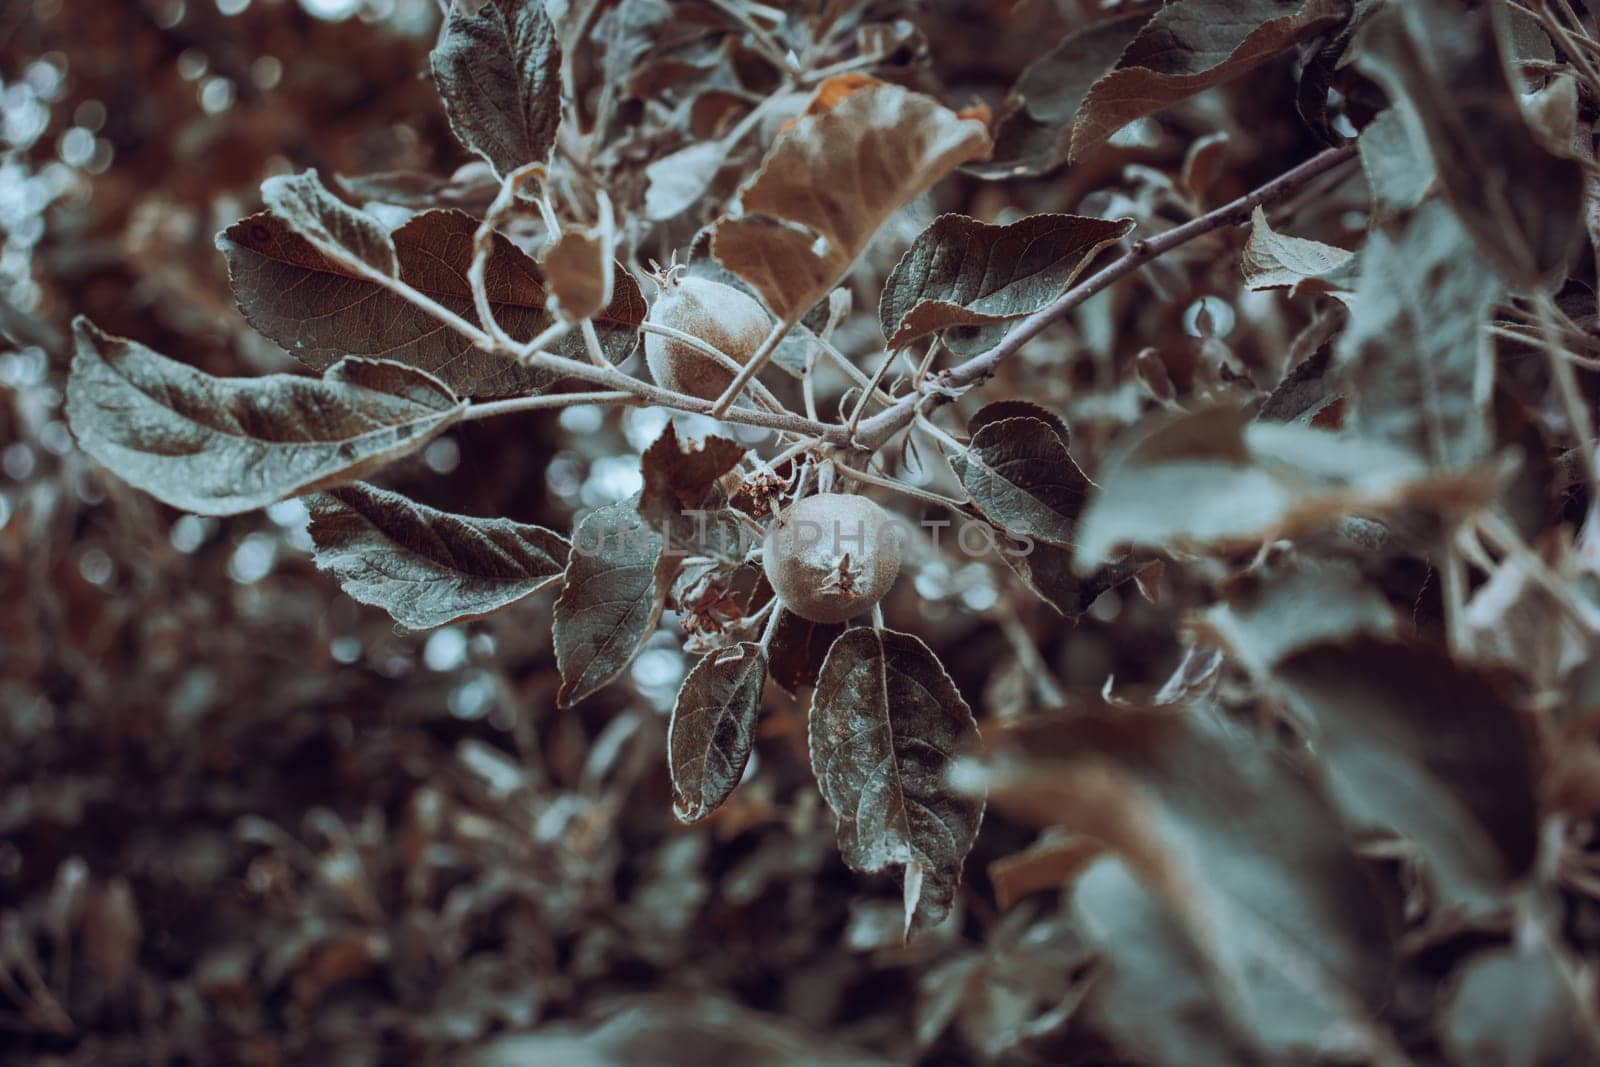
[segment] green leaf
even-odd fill
[[[462,143],[485,158],[504,177],[522,166],[547,159],[561,119],[560,49],[544,3],[533,0],[487,0],[473,12],[470,5],[457,0],[450,7],[441,36],[429,59],[453,131]]]
[[[1492,445],[1487,413],[1493,385],[1492,351],[1482,328],[1502,288],[1453,214],[1442,204],[1430,201],[1393,230],[1381,229],[1370,234],[1361,258],[1360,276],[1351,305],[1351,320],[1335,350],[1354,388],[1354,424],[1364,434],[1405,448],[1432,465],[1455,469],[1481,460]]]
[[[1006,418],[985,424],[973,436],[966,450],[950,455],[951,465],[980,512],[992,523],[1013,535],[1024,535],[1067,546],[1074,540],[1077,517],[1084,503],[1089,483],[1050,424],[1036,418]]]
[[[640,517],[635,497],[590,511],[574,531],[564,586],[554,610],[554,649],[562,681],[557,697],[558,706],[567,708],[606,686],[624,671],[656,628],[670,583],[662,536]]]
[[[1338,25],[1348,12],[1341,0],[1305,0],[1297,5],[1279,0],[1179,0],[1166,6],[1145,24],[1120,57],[1116,69],[1095,81],[1077,112],[1071,138],[1070,159],[1080,160],[1128,123],[1235,78],[1310,37]]]
[[[1392,106],[1377,115],[1362,130],[1357,141],[1360,160],[1373,196],[1375,214],[1380,221],[1385,221],[1419,206],[1438,177],[1435,167],[1424,143],[1413,139],[1399,110]]]
[[[547,372],[528,370],[506,356],[484,351],[391,288],[323,253],[286,220],[270,212],[243,218],[218,236],[218,245],[227,257],[236,300],[250,324],[311,367],[321,370],[349,354],[389,359],[427,370],[466,397],[522,395],[547,389],[557,378]],[[401,280],[468,322],[477,322],[468,276],[478,222],[462,212],[442,210],[418,213],[392,235]],[[547,286],[538,265],[507,239],[495,233],[485,274],[491,308],[499,322],[515,340],[528,341],[554,321],[546,308]],[[606,357],[617,363],[632,355],[647,308],[635,279],[619,264],[614,265],[613,302],[594,318]],[[583,338],[574,330],[555,347],[560,354],[588,361]]]
[[[699,661],[684,680],[672,714],[667,743],[676,817],[686,823],[694,823],[711,814],[730,796],[742,778],[753,744],[754,731],[767,674],[767,658],[758,645],[745,641],[734,647],[711,652]]]
[[[344,203],[325,189],[315,169],[298,174],[274,176],[263,182],[261,189],[263,200],[268,209],[294,229],[323,257],[357,271],[369,270],[391,278],[398,273],[396,249],[389,234],[377,219]]]
[[[1559,1065],[1598,1062],[1595,1010],[1588,998],[1577,995],[1581,972],[1576,961],[1563,961],[1551,944],[1535,937],[1524,944],[1487,950],[1471,957],[1459,972],[1440,1018],[1440,1037],[1452,1063],[1467,1067],[1499,1067],[1506,1064]]]
[[[1357,65],[1389,91],[1415,143],[1427,145],[1442,190],[1482,254],[1514,289],[1531,290],[1562,276],[1582,235],[1583,173],[1578,161],[1551,153],[1528,128],[1518,99],[1520,87],[1512,85],[1491,10],[1469,10],[1442,0],[1410,0],[1371,20],[1357,36]]]
[[[1212,989],[1209,963],[1193,937],[1185,931],[1173,910],[1140,883],[1122,860],[1105,856],[1093,864],[1072,886],[1070,904],[1078,927],[1099,953],[1100,966],[1082,1011],[1115,1037],[1119,1047],[1129,1049],[1149,1063],[1180,1063],[1197,1067],[1239,1067],[1261,1061]]]
[[[1133,227],[1132,219],[1111,220],[1059,214],[1033,215],[1006,226],[989,225],[963,215],[948,214],[939,217],[919,235],[888,276],[880,302],[880,320],[890,348],[903,348],[922,336],[952,327],[992,324],[1032,314],[1060,295],[1078,276],[1098,251],[1127,234]]]
[[[918,637],[892,631],[858,627],[843,633],[831,646],[816,686],[809,721],[811,764],[824,800],[836,816],[839,848],[847,865],[868,874],[893,866],[904,868],[907,927],[920,928],[941,921],[951,909],[964,861],[983,817],[983,799],[954,793],[945,783],[946,770],[958,753],[978,742],[977,728],[971,712],[936,657]]]
[[[1352,289],[1355,281],[1355,253],[1316,241],[1273,232],[1263,209],[1257,205],[1252,216],[1252,229],[1241,256],[1241,266],[1247,286],[1253,290],[1293,288],[1299,291],[1340,293]]]
[[[1388,603],[1352,564],[1307,561],[1296,564],[1281,564],[1269,570],[1240,577],[1224,590],[1224,601],[1204,611],[1191,625],[1200,633],[1222,645],[1263,684],[1270,684],[1275,665],[1297,650],[1321,643],[1359,635],[1390,636],[1397,632],[1394,614]]]
[[[401,624],[419,631],[492,613],[544,589],[562,578],[570,546],[564,538],[545,528],[498,518],[486,519],[447,513],[372,486],[359,483],[318,494],[310,500],[310,528],[318,567],[335,575],[344,591],[355,600],[384,609]]]
[[[896,85],[878,82],[845,97],[826,111],[802,116],[777,138],[756,175],[740,189],[741,214],[717,221],[712,238],[713,255],[729,270],[747,280],[774,315],[787,320],[804,314],[836,285],[889,217],[960,164],[986,156],[992,146],[982,123],[960,117],[931,98]]]
[[[322,487],[353,481],[419,448],[461,416],[466,406],[435,378],[398,363],[349,358],[333,365],[322,379],[284,374],[245,379],[217,378],[161,355],[136,342],[107,335],[81,316],[75,323],[76,352],[67,388],[67,420],[83,449],[124,480],[175,507],[206,515],[236,514]]]
[[[1307,1062],[1314,1050],[1321,1057],[1362,1061],[1382,1040],[1372,1019],[1390,996],[1391,936],[1385,907],[1364,867],[1350,849],[1337,813],[1307,780],[1264,741],[1196,712],[1148,711],[1126,706],[1085,706],[1079,700],[1070,716],[1041,717],[1009,727],[991,741],[982,759],[959,762],[952,779],[960,788],[986,788],[996,809],[1040,826],[1059,826],[1104,842],[1166,910],[1159,950],[1191,977],[1198,973],[1211,997],[1191,988],[1170,991],[1179,1004],[1216,1002],[1233,1022],[1232,1030],[1282,1062]],[[1129,920],[1108,911],[1094,880],[1088,886],[1089,935],[1098,942]],[[1150,978],[1131,947],[1112,946],[1110,966],[1138,988]],[[1124,989],[1107,1008],[1119,1034],[1141,1014]],[[1182,1020],[1144,1013],[1148,1026],[1180,1027]]]
[[[1518,711],[1500,697],[1492,680],[1457,666],[1441,651],[1379,639],[1359,637],[1304,649],[1278,665],[1274,677],[1291,708],[1304,720],[1337,802],[1358,823],[1392,828],[1417,843],[1449,898],[1460,904],[1486,905],[1498,900],[1532,870],[1537,849],[1538,815],[1532,738]]]

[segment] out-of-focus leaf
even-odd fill
[[[711,652],[699,661],[684,680],[674,708],[668,732],[668,753],[676,817],[685,823],[694,823],[712,813],[730,796],[742,778],[752,748],[754,728],[767,675],[767,657],[757,644],[744,642],[735,647]]]
[[[704,196],[718,172],[728,162],[729,146],[721,141],[704,141],[686,147],[654,161],[645,169],[648,180],[645,203],[645,216],[651,220],[660,221],[676,217],[694,205]]]
[[[664,605],[668,583],[661,572],[666,564],[663,539],[639,514],[635,497],[598,508],[586,515],[574,532],[564,585],[554,609],[554,648],[562,682],[557,697],[558,706],[569,707],[604,687],[624,671],[655,628]]]
[[[264,212],[239,221],[218,236],[218,245],[226,255],[236,299],[250,324],[313,368],[323,369],[349,354],[390,359],[433,373],[464,396],[526,395],[554,384],[552,374],[527,370],[508,357],[479,350],[472,342],[386,286],[325,255],[278,216]],[[400,279],[469,322],[477,322],[468,278],[477,221],[456,210],[419,213],[393,234]],[[491,309],[512,338],[527,341],[551,324],[545,279],[535,262],[500,234],[494,234],[485,274]],[[612,303],[594,318],[605,355],[619,363],[633,352],[647,308],[635,279],[619,264],[615,264]],[[583,338],[574,331],[557,345],[557,352],[587,361]]]
[[[1182,0],[1167,5],[1144,25],[1118,59],[1115,70],[1095,80],[1078,110],[1071,137],[1070,158],[1079,161],[1127,123],[1239,76],[1315,34],[1334,26],[1349,13],[1341,0],[1306,0],[1298,4],[1281,0]]]
[[[895,85],[875,83],[846,96],[828,110],[803,116],[778,136],[755,177],[740,190],[740,213],[716,223],[711,245],[717,260],[753,287],[770,310],[781,318],[798,317],[823,298],[840,280],[888,217],[960,164],[986,156],[992,146],[982,123],[960,117],[930,98]]]
[[[1453,1062],[1464,1067],[1501,1067],[1510,1063],[1549,1067],[1600,1061],[1595,1008],[1577,995],[1573,979],[1562,974],[1563,965],[1548,944],[1534,942],[1524,946],[1493,949],[1472,957],[1462,968],[1440,1020],[1440,1037]]]
[[[1492,498],[1498,479],[1479,470],[1434,474],[1406,450],[1368,439],[1282,423],[1248,422],[1242,409],[1212,408],[1166,420],[1123,447],[1108,462],[1077,526],[1075,561],[1080,570],[1101,563],[1119,543],[1194,549],[1240,547],[1326,525],[1342,514],[1372,515],[1412,506],[1447,511],[1470,508]]]
[[[1071,618],[1084,614],[1103,593],[1129,580],[1146,564],[1124,557],[1107,563],[1082,576],[1074,568],[1074,549],[1036,540],[1025,554],[1020,546],[1000,545],[1001,558],[1032,592],[1059,614]]]
[[[1399,109],[1390,107],[1372,119],[1358,136],[1358,152],[1365,175],[1373,194],[1375,212],[1381,221],[1419,206],[1438,176],[1424,142],[1413,139]]]
[[[1357,63],[1391,93],[1413,139],[1428,146],[1442,190],[1483,255],[1514,289],[1535,289],[1564,270],[1581,236],[1579,218],[1584,196],[1582,168],[1575,160],[1550,153],[1529,130],[1507,71],[1490,9],[1467,10],[1443,0],[1413,0],[1371,19],[1357,37]]]
[[[973,715],[939,661],[919,638],[892,631],[858,627],[842,634],[831,647],[816,685],[809,722],[811,765],[825,802],[837,817],[840,852],[850,868],[871,874],[892,866],[905,868],[907,930],[936,924],[947,915],[953,903],[962,868],[983,817],[982,797],[953,793],[944,780],[951,761],[979,739]]]
[[[814,686],[830,647],[846,628],[845,624],[815,623],[783,608],[777,608],[780,614],[769,649],[770,668],[773,679],[790,694],[798,694],[800,690]]]
[[[335,575],[344,591],[355,600],[382,608],[403,625],[420,630],[486,614],[526,598],[561,579],[570,547],[566,539],[542,527],[497,518],[487,519],[447,513],[373,486],[358,483],[319,494],[310,501],[312,535],[317,566]]]
[[[546,158],[554,142],[561,115],[560,71],[562,54],[544,3],[521,0],[486,0],[474,10],[473,4],[455,0],[450,7],[442,34],[429,59],[453,132],[464,145],[486,158],[501,176]]]
[[[1392,951],[1388,919],[1375,887],[1348,845],[1339,818],[1322,796],[1268,745],[1238,730],[1182,713],[1103,707],[1014,724],[991,742],[983,759],[958,762],[952,780],[960,787],[987,788],[997,809],[1040,825],[1064,827],[1102,841],[1162,903],[1204,964],[1184,963],[1232,1018],[1236,1032],[1270,1055],[1298,1058],[1340,1050],[1359,1059],[1381,1042],[1372,1019],[1389,994]],[[1142,1015],[1149,1026],[1179,1027],[1182,1020],[1149,1015],[1119,994],[1115,1010],[1128,1023]],[[1169,945],[1157,953],[1174,964],[1192,956]],[[1102,911],[1097,921],[1115,930],[1123,920]],[[1129,981],[1148,965],[1128,958]],[[1189,988],[1179,999],[1192,1004],[1200,992]],[[1137,951],[1157,951],[1144,937]]]
[[[1415,211],[1395,233],[1380,229],[1369,236],[1361,257],[1360,276],[1351,306],[1351,321],[1335,350],[1355,389],[1355,423],[1364,434],[1406,448],[1435,467],[1458,468],[1482,459],[1492,443],[1487,415],[1493,380],[1492,354],[1482,326],[1502,289],[1455,216],[1443,205],[1434,201]]]
[[[774,1067],[886,1067],[889,1062],[858,1051],[817,1040],[811,1033],[785,1026],[776,1018],[708,997],[658,996],[633,1000],[605,1022],[589,1029],[563,1024],[533,1032],[503,1036],[473,1050],[463,1062],[472,1067],[526,1067],[533,1064],[558,1064],[562,1067],[632,1067],[645,1062],[657,1067],[703,1067],[708,1062],[770,1065]]]
[[[1069,215],[1034,215],[1005,226],[989,225],[963,215],[942,215],[919,235],[888,275],[880,301],[880,321],[890,348],[900,348],[925,335],[951,327],[991,324],[1032,314],[1063,293],[1099,251],[1132,230],[1132,219],[1110,220]]]
[[[1247,286],[1254,290],[1297,288],[1301,291],[1338,293],[1353,289],[1355,280],[1355,253],[1316,241],[1277,233],[1271,229],[1264,211],[1258,206],[1252,215],[1252,230],[1241,256],[1241,265]]]
[[[67,389],[67,417],[83,449],[126,481],[177,508],[209,515],[236,514],[319,488],[355,480],[422,446],[461,416],[466,406],[435,378],[401,364],[352,358],[333,365],[321,379],[283,374],[252,378],[217,378],[159,354],[134,341],[112,337],[81,317],[75,324],[76,352]]]
[[[1300,648],[1359,635],[1392,636],[1396,630],[1394,614],[1387,601],[1350,564],[1307,562],[1297,565],[1283,564],[1269,571],[1230,583],[1222,602],[1206,610],[1194,624],[1200,631],[1222,645],[1260,680],[1267,681],[1277,663]]]
[[[1528,724],[1500,697],[1492,680],[1457,666],[1441,651],[1374,638],[1360,637],[1306,648],[1279,664],[1273,676],[1291,708],[1304,720],[1338,802],[1351,818],[1364,824],[1389,827],[1414,840],[1431,863],[1446,895],[1466,904],[1496,899],[1531,870],[1537,847],[1537,810],[1534,760]]]
[[[980,512],[995,525],[1014,535],[1024,535],[1062,545],[1072,544],[1077,518],[1083,506],[1089,483],[1050,424],[1034,418],[1009,418],[987,423],[974,434],[967,448],[950,456],[951,465]]]
[[[1115,1037],[1119,1045],[1142,1055],[1148,1062],[1223,1067],[1246,1067],[1261,1060],[1212,989],[1211,967],[1191,934],[1182,927],[1173,909],[1155,896],[1116,857],[1102,857],[1079,878],[1071,893],[1071,906],[1079,927],[1100,954],[1101,968],[1082,1008],[1086,1014]]]
[[[1149,18],[1148,13],[1105,21],[1070,34],[1025,69],[1012,90],[1011,101],[996,126],[994,159],[967,168],[991,178],[1034,176],[1053,170],[1067,161],[1072,123],[1092,84],[1115,66],[1120,56]]]
[[[1002,909],[1009,908],[1023,897],[1033,893],[1062,890],[1093,862],[1104,850],[1104,845],[1091,838],[1049,828],[1031,846],[990,863],[987,874],[994,888],[997,902]]]

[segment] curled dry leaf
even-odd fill
[[[414,629],[426,629],[494,612],[548,587],[562,577],[570,546],[564,538],[542,527],[500,519],[453,515],[411,500],[399,494],[358,483],[319,494],[309,501],[316,565],[335,575],[344,591],[355,600],[383,608],[398,622]]]
[[[567,228],[544,256],[542,265],[556,309],[569,319],[584,319],[597,314],[609,303],[616,270],[605,258],[603,243],[592,234],[578,228]]]
[[[829,650],[816,685],[809,721],[811,765],[824,799],[837,818],[839,850],[851,868],[871,874],[892,866],[904,868],[907,929],[923,928],[941,921],[952,908],[963,864],[982,822],[982,795],[958,795],[944,781],[952,760],[979,740],[973,715],[936,657],[917,636],[859,626],[842,634]]]
[[[1109,220],[1069,215],[1034,215],[1005,226],[990,225],[963,215],[942,215],[920,234],[887,277],[879,306],[880,321],[890,348],[901,348],[930,333],[955,327],[994,324],[1034,313],[1055,298],[1072,283],[1100,250],[1132,231],[1133,219]]]
[[[827,111],[806,115],[778,136],[756,175],[740,192],[740,212],[717,221],[711,242],[714,255],[728,269],[749,282],[772,313],[786,320],[797,319],[827,294],[846,273],[882,224],[894,213],[960,164],[986,156],[992,145],[981,123],[962,118],[930,98],[895,85],[876,83],[849,94]]]
[[[217,378],[157,353],[136,342],[108,335],[81,317],[75,324],[76,351],[67,388],[67,417],[80,446],[121,478],[174,507],[206,515],[236,514],[326,486],[355,480],[420,447],[460,417],[466,407],[441,381],[398,363],[350,358],[333,365],[321,379],[284,374],[245,379]]]
[[[753,744],[755,724],[767,675],[767,658],[760,646],[745,641],[734,647],[711,652],[699,661],[684,680],[672,713],[667,742],[675,814],[682,822],[693,823],[711,814],[731,795],[743,776]]]

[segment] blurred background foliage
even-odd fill
[[[255,208],[262,178],[314,166],[329,176],[410,170],[446,175],[470,161],[452,138],[426,68],[440,12],[432,0],[0,0],[0,655],[0,1061],[77,1063],[426,1063],[470,1049],[514,1063],[564,1047],[489,1043],[630,1005],[593,1044],[624,1061],[638,1033],[682,1027],[694,1040],[652,1042],[701,1062],[722,1033],[734,1062],[827,1062],[836,1043],[893,1060],[1050,1062],[1097,1047],[1058,1012],[1087,956],[1046,895],[1000,912],[985,867],[1029,843],[1032,831],[994,816],[967,865],[969,886],[955,921],[907,948],[896,887],[847,873],[806,767],[803,701],[769,704],[749,780],[717,818],[689,829],[673,821],[663,752],[666,717],[686,664],[669,627],[613,689],[557,715],[548,594],[481,622],[410,636],[314,571],[300,503],[222,521],[178,514],[114,480],[76,451],[60,410],[74,313],[216,375],[289,370],[291,359],[247,327],[233,305],[214,233]],[[1027,633],[1066,687],[1161,683],[1182,656],[1169,614],[1124,586],[1076,624],[1011,601],[991,564],[924,561],[884,606],[930,642],[980,716],[1006,716],[1031,696],[1008,631]],[[1303,321],[1275,294],[1240,294],[1235,266],[1198,241],[1189,265],[1161,264],[1145,281],[1164,295],[1106,294],[1005,370],[1015,391],[1070,412],[1076,449],[1090,453],[1141,408],[1139,384],[1110,370],[1119,322],[1136,318],[1178,378],[1241,319],[1239,359],[1277,366],[1257,350],[1293,335]],[[627,497],[639,484],[638,456],[665,424],[660,412],[578,409],[464,425],[395,472],[395,487],[443,509],[569,528],[575,510]],[[1002,221],[1030,211],[1074,209],[1093,188],[1100,213],[1173,214],[1175,174],[1197,132],[1223,127],[1234,139],[1205,199],[1219,204],[1316,150],[1285,92],[1287,58],[1136,129],[1071,175],[1002,184],[950,181],[939,206]],[[940,1],[912,15],[948,100],[998,99],[1030,59],[1096,4]],[[1327,191],[1313,231],[1332,241],[1365,221],[1341,218],[1338,191]],[[862,285],[858,329],[872,330],[876,289]],[[901,225],[902,244],[932,216]],[[1070,367],[1045,379],[1043,359]]]

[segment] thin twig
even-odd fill
[[[739,397],[748,383],[761,371],[790,331],[799,321],[802,312],[794,312],[782,319],[771,331],[732,382],[714,404],[711,413],[714,418],[721,418]]]
[[[1153,260],[1194,239],[1226,226],[1245,223],[1256,206],[1277,202],[1312,179],[1352,157],[1357,151],[1354,143],[1325,150],[1251,192],[1189,222],[1133,244],[1127,252],[1037,312],[1021,320],[998,345],[934,377],[931,385],[944,393],[975,385],[994,375],[997,367],[1050,325],[1104,289]],[[909,422],[923,396],[914,393],[898,401],[895,406],[863,421],[859,437],[868,446],[882,443]]]

